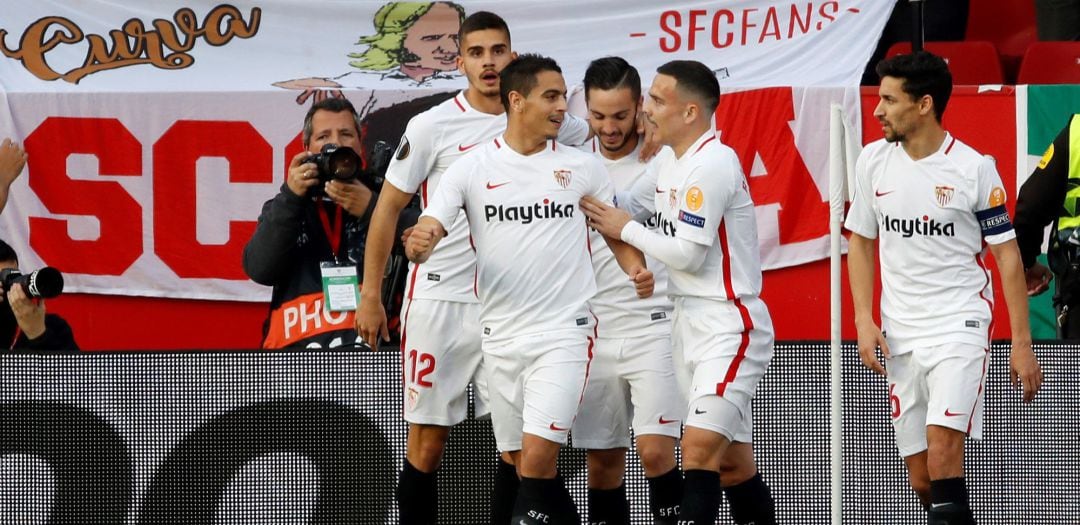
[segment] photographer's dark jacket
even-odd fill
[[[46,313],[45,318],[45,332],[36,339],[29,339],[26,334],[19,331],[17,336],[15,331],[14,316],[10,318],[10,329],[7,322],[0,323],[5,326],[2,337],[5,342],[11,342],[10,348],[14,350],[41,351],[76,351],[80,350],[74,339],[73,332],[69,324],[59,315]],[[5,303],[4,308],[9,308]]]
[[[1080,113],[1071,117],[1068,124],[1057,136],[1040,161],[1038,166],[1020,189],[1016,209],[1015,230],[1025,270],[1034,265],[1039,254],[1046,225],[1053,223],[1049,240],[1048,258],[1051,268],[1058,277],[1056,304],[1076,304],[1080,298],[1080,273],[1074,270],[1080,266],[1080,158],[1074,153],[1080,149]]]
[[[355,344],[356,336],[353,312],[331,312],[324,310],[320,263],[333,260],[335,256],[316,206],[324,206],[332,224],[337,205],[329,201],[318,201],[296,195],[284,184],[279,194],[264,204],[255,232],[244,249],[243,266],[246,273],[255,282],[273,287],[269,316],[264,324],[262,347],[267,348],[299,347],[326,348]],[[379,195],[373,192],[370,202],[362,217],[357,218],[343,210],[339,258],[355,266],[361,283],[363,279],[363,256],[369,220]],[[412,224],[419,213],[412,210]],[[399,231],[405,221],[400,220]]]

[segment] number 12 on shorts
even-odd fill
[[[408,364],[408,369],[405,373],[409,383],[428,388],[432,387],[432,382],[426,379],[435,369],[436,363],[434,355],[425,353],[421,353],[416,349],[410,349],[407,354]]]

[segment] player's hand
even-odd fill
[[[5,188],[11,185],[14,181],[21,173],[27,161],[27,155],[25,151],[6,137],[0,145],[0,186]]]
[[[624,210],[612,207],[591,196],[585,196],[579,202],[581,209],[586,215],[588,225],[607,237],[620,240],[622,228],[632,219],[629,213]]]
[[[324,189],[326,195],[334,202],[346,210],[347,212],[355,217],[362,217],[367,210],[373,195],[371,190],[356,180],[347,181],[331,180],[325,184]]]
[[[647,162],[653,158],[661,150],[663,146],[656,137],[655,130],[656,128],[645,119],[644,113],[639,111],[639,119],[637,131],[641,135],[642,145],[640,149],[638,158],[640,162]]]
[[[409,260],[420,265],[428,260],[433,250],[436,234],[436,225],[419,223],[412,228],[412,233],[409,235],[405,245],[406,255]]]
[[[364,342],[373,350],[377,350],[381,341],[390,342],[385,309],[378,299],[362,299],[355,317],[356,330]]]
[[[1048,290],[1049,284],[1053,278],[1052,272],[1045,266],[1037,262],[1025,272],[1025,277],[1028,296],[1037,296]]]
[[[1023,400],[1026,404],[1033,401],[1043,382],[1043,373],[1030,343],[1018,343],[1014,341],[1010,356],[1010,378],[1014,388],[1023,388]]]
[[[293,157],[290,163],[286,183],[289,189],[295,194],[300,197],[306,196],[309,189],[313,186],[319,183],[317,176],[317,167],[313,163],[301,163],[313,153],[304,151]]]
[[[406,228],[403,232],[400,239],[403,246],[407,243],[408,238],[409,238],[413,231],[414,226],[409,226],[411,227]]]
[[[638,297],[644,299],[652,296],[654,291],[655,282],[653,273],[647,269],[639,266],[633,269],[629,276],[630,281],[634,283],[635,289]]]
[[[45,307],[43,301],[35,301],[28,297],[21,286],[12,286],[6,297],[19,327],[24,334],[30,339],[36,339],[45,333]]]
[[[858,348],[860,359],[865,366],[875,373],[883,376],[887,375],[886,370],[877,356],[876,349],[880,348],[884,357],[888,359],[890,356],[888,345],[880,328],[876,324],[870,323],[864,326],[857,326],[858,340]]]

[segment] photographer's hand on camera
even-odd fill
[[[362,217],[366,214],[373,195],[372,191],[357,180],[355,179],[348,181],[332,180],[325,184],[324,191],[326,196],[349,213],[355,217]]]
[[[288,187],[293,193],[299,197],[305,197],[310,189],[314,186],[319,183],[317,165],[304,162],[312,153],[305,151],[294,156],[290,164],[286,183]]]
[[[30,298],[20,286],[13,286],[6,296],[0,287],[0,297],[4,297],[9,304],[20,330],[31,340],[35,340],[41,337],[46,331],[45,316],[46,312],[43,300],[36,301]]]

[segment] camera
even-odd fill
[[[321,192],[324,185],[331,180],[347,181],[357,178],[362,162],[359,156],[352,148],[339,146],[335,144],[325,144],[320,152],[308,156],[302,163],[315,164],[319,183],[313,188],[317,192]]]
[[[373,191],[378,191],[382,184],[385,172],[393,151],[385,141],[377,141],[373,146],[368,164],[369,169],[362,169],[363,161],[352,148],[339,146],[335,144],[327,144],[322,147],[320,152],[307,157],[302,163],[315,164],[319,183],[311,190],[316,195],[321,195],[325,184],[332,180],[347,181],[356,179]]]
[[[20,286],[28,296],[38,298],[52,298],[58,296],[62,293],[64,285],[62,273],[56,269],[49,266],[33,271],[28,274],[24,274],[17,269],[11,268],[0,270],[0,285],[6,294],[14,286]]]

